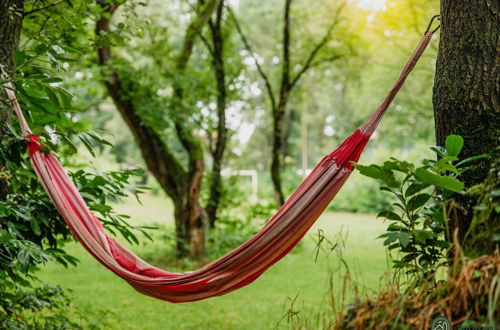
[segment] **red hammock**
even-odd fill
[[[427,31],[403,70],[399,78],[384,101],[362,126],[351,135],[335,150],[320,161],[311,173],[280,209],[254,237],[228,254],[196,271],[184,273],[170,273],[148,264],[106,234],[101,223],[91,212],[54,154],[41,152],[38,138],[33,136],[24,117],[11,85],[7,86],[6,91],[18,118],[22,131],[28,138],[27,146],[29,150],[31,162],[47,193],[77,239],[100,263],[125,280],[139,292],[154,297],[176,303],[194,301],[224,294],[242,287],[252,282],[271,266],[282,258],[296,245],[325,209],[348,178],[353,170],[352,162],[356,162],[383,115],[429,43],[434,31]]]

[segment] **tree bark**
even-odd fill
[[[186,125],[188,121],[183,119],[187,113],[182,106],[182,101],[184,90],[180,84],[174,84],[174,101],[172,105],[179,115],[174,121],[178,137],[188,156],[188,168],[184,169],[181,163],[163,140],[162,136],[143,122],[133,101],[133,96],[128,94],[121,81],[119,73],[112,68],[105,81],[106,87],[117,108],[133,134],[148,168],[158,181],[165,192],[173,200],[177,242],[177,253],[179,258],[188,256],[194,259],[201,259],[205,256],[206,242],[206,214],[199,201],[204,168],[203,152],[202,145]],[[195,39],[215,8],[216,1],[212,0],[188,28],[182,49],[176,63],[177,73],[182,75],[190,58]],[[110,20],[112,15],[121,3],[106,4],[103,0],[99,0],[99,4],[109,15],[103,15],[96,23],[96,36],[110,33]],[[104,45],[98,49],[98,63],[103,66],[111,65],[112,54],[110,46]]]
[[[15,65],[13,57],[18,48],[22,23],[24,0],[4,0],[0,2],[0,65],[4,66],[5,70],[11,72],[15,72]],[[12,116],[12,109],[3,103],[0,103],[0,141],[3,141],[6,137],[7,132],[4,125],[10,123]],[[0,178],[0,198],[4,199],[8,193],[8,184],[7,179],[3,174]],[[6,160],[0,157],[0,172],[7,172]],[[0,97],[5,98],[4,92],[2,89]]]
[[[282,165],[282,158],[284,142],[284,128],[286,109],[292,86],[290,76],[291,59],[290,50],[291,35],[290,34],[290,15],[292,0],[285,0],[285,4],[283,22],[283,56],[282,61],[281,84],[279,95],[279,100],[277,106],[272,109],[273,125],[273,140],[271,170],[271,175],[274,189],[276,204],[283,205],[285,201],[285,197],[283,192],[281,175]]]
[[[460,158],[462,159],[492,151],[499,145],[500,137],[499,109],[500,105],[500,65],[499,61],[500,37],[500,2],[493,0],[441,0],[442,19],[440,47],[437,61],[433,100],[435,117],[435,128],[438,145],[443,145],[447,136],[451,134],[461,135],[466,140]],[[462,206],[451,220],[451,237],[458,228],[458,240],[462,240],[470,225],[475,199],[465,196],[457,195],[453,197]],[[468,187],[483,182],[489,171],[491,160],[485,159],[477,162],[477,167],[472,171],[466,172],[461,178]]]
[[[209,200],[206,209],[210,227],[214,228],[217,217],[217,212],[219,207],[222,194],[222,178],[221,173],[223,160],[227,142],[228,131],[226,123],[226,111],[227,97],[226,80],[224,60],[224,38],[222,34],[222,23],[224,8],[224,0],[220,0],[216,14],[215,22],[209,21],[212,40],[212,64],[216,83],[217,93],[217,116],[218,120],[217,127],[217,133],[215,147],[212,151],[212,157],[213,161],[211,179]]]
[[[202,143],[189,126],[189,111],[183,106],[184,89],[180,79],[176,79],[173,86],[174,92],[174,99],[173,106],[178,114],[174,120],[178,138],[183,146],[188,156],[188,174],[189,182],[187,198],[185,206],[185,210],[189,228],[188,237],[191,258],[200,259],[204,257],[206,252],[207,215],[205,210],[200,203],[200,198],[201,188],[204,171],[204,152]],[[191,22],[187,29],[184,37],[183,44],[180,54],[177,58],[176,65],[176,74],[181,77],[183,76],[194,48],[195,41],[219,4],[220,0],[209,0],[205,2],[201,2],[201,9],[198,15]]]

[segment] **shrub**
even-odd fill
[[[0,129],[7,133],[0,145],[0,157],[5,160],[5,167],[0,169],[0,176],[8,183],[7,192],[0,197],[0,308],[1,328],[54,328],[71,326],[71,322],[64,312],[68,302],[60,289],[40,285],[34,274],[38,265],[54,260],[66,266],[77,264],[77,260],[65,252],[64,243],[72,238],[70,231],[42,187],[29,163],[25,145],[25,138],[17,133],[20,129],[5,123]],[[55,46],[41,45],[33,52],[23,52],[22,56],[16,56],[18,66],[24,69],[14,81],[19,100],[24,108],[30,110],[30,119],[35,119],[41,126],[35,127],[34,131],[42,141],[42,152],[58,151],[59,155],[68,160],[77,153],[77,146],[84,146],[93,154],[93,144],[98,143],[108,143],[94,132],[85,130],[81,123],[76,123],[68,118],[68,109],[74,109],[71,103],[73,97],[59,85],[62,80],[53,76],[36,61],[44,62],[48,59],[55,67],[63,49],[57,48],[57,57],[53,54]],[[124,191],[130,187],[129,182],[139,172],[135,171],[112,172],[103,174],[91,174],[84,171],[77,171],[71,175],[75,183],[80,189],[85,200],[109,230],[118,232],[131,242],[137,242],[132,226],[126,224],[126,217],[114,213],[109,203],[125,195]],[[51,315],[44,320],[26,317],[32,313],[38,313],[44,311]],[[131,188],[130,192],[136,194],[141,191]],[[43,124],[48,122],[53,123],[53,128]],[[5,79],[0,79],[0,87],[5,83]],[[9,104],[7,100],[1,99],[2,103]]]
[[[434,280],[437,269],[440,265],[446,264],[446,251],[450,246],[447,213],[451,203],[448,198],[454,193],[464,193],[464,184],[457,177],[469,168],[464,166],[477,157],[458,162],[458,157],[463,145],[463,140],[460,136],[452,135],[447,138],[445,148],[435,147],[431,148],[438,156],[439,160],[424,159],[420,165],[398,160],[394,158],[379,165],[364,166],[357,163],[356,167],[362,175],[375,179],[381,184],[380,190],[387,192],[397,200],[388,208],[380,212],[378,216],[383,217],[391,222],[386,232],[379,237],[384,239],[384,244],[390,251],[397,252],[392,254],[393,266],[399,275],[406,275],[409,284],[418,285],[423,281]]]

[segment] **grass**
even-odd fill
[[[79,259],[80,263],[77,268],[66,268],[53,263],[47,265],[41,270],[40,277],[48,284],[57,285],[71,290],[70,297],[77,308],[83,311],[88,311],[91,319],[98,324],[112,329],[264,329],[288,326],[285,320],[281,320],[290,306],[290,302],[296,298],[295,309],[300,309],[301,317],[312,319],[321,313],[329,313],[328,290],[331,277],[334,284],[333,293],[337,296],[341,286],[340,258],[338,254],[322,251],[315,262],[315,236],[320,228],[328,239],[333,240],[339,232],[348,233],[342,255],[348,262],[356,283],[370,291],[377,289],[381,279],[388,270],[386,254],[381,241],[374,239],[384,231],[385,225],[371,215],[357,215],[346,213],[326,213],[320,219],[310,233],[294,251],[270,269],[251,285],[226,295],[199,302],[184,304],[171,304],[138,294],[125,282],[108,271],[84,251],[82,247],[75,243],[69,244],[66,249]],[[148,223],[157,222],[170,214],[168,205],[162,206],[162,201],[156,198],[146,198],[142,207],[133,202],[118,206],[121,212],[140,218],[139,223]],[[133,247],[139,254],[157,249],[161,242],[151,243],[145,239],[141,246]]]

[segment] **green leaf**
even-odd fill
[[[464,141],[462,137],[458,135],[449,135],[446,139],[445,145],[446,147],[447,154],[450,156],[458,156],[463,147],[464,143]]]
[[[446,156],[441,158],[436,162],[432,165],[436,170],[440,172],[444,172],[449,171],[459,175],[460,173],[458,170],[452,163],[458,160],[459,159],[455,156]]]
[[[492,157],[488,154],[483,154],[475,156],[474,156],[467,158],[463,160],[458,163],[457,162],[457,166],[460,166],[475,160],[480,159],[485,159],[490,158]]]
[[[64,54],[65,52],[60,46],[56,45],[52,45],[51,47],[53,52],[58,55]]]
[[[22,268],[26,270],[28,268],[30,259],[30,251],[26,248],[22,247],[19,251],[17,255],[17,258],[22,266]]]
[[[76,153],[78,149],[77,148],[75,145],[67,136],[64,135],[60,137],[67,143],[67,144],[70,148],[70,150],[72,153]]]
[[[411,253],[407,255],[402,258],[401,261],[403,263],[408,263],[412,261],[418,257],[418,254],[416,253]]]
[[[436,235],[434,232],[426,230],[414,230],[410,232],[412,235],[418,243],[425,244],[426,242],[426,240],[431,239],[436,237]]]
[[[429,187],[429,184],[425,184],[418,182],[413,182],[406,190],[404,194],[406,198],[413,195]]]
[[[32,218],[34,219],[31,219],[30,224],[34,234],[38,236],[42,235],[41,234],[41,230],[37,219],[36,218]]]
[[[48,50],[49,46],[45,44],[40,44],[36,46],[35,51],[36,54],[40,55],[44,53]]]
[[[63,79],[62,79],[58,77],[52,77],[50,78],[44,79],[43,82],[48,83],[58,83],[63,82]]]
[[[424,194],[426,193],[422,194],[416,195],[415,196],[411,198],[408,202],[408,208],[410,211],[414,211],[418,209],[427,203],[427,201],[432,197],[428,194]]]
[[[410,236],[408,233],[404,232],[388,232],[390,233],[385,233],[379,236],[378,238],[385,238],[387,239],[383,242],[384,246],[388,246],[397,241],[399,241],[399,242],[404,249],[409,244],[410,240]]]
[[[409,242],[410,242],[410,238],[409,234],[401,232],[402,233],[398,233],[398,239],[400,243],[403,248],[407,246],[408,246]]]
[[[458,160],[458,157],[454,156],[448,156],[450,155],[442,157],[441,157],[437,163],[436,162],[436,166],[438,164],[450,163]]]
[[[399,225],[397,223],[393,223],[388,226],[387,231],[392,232],[400,232],[403,228]]]
[[[436,167],[438,168],[439,172],[444,172],[448,171],[458,175],[461,173],[459,171],[454,165],[450,164],[440,164],[436,163]]]
[[[22,51],[17,51],[14,56],[14,60],[17,67],[22,66],[25,62],[26,57],[26,53]]]
[[[377,179],[383,180],[387,177],[386,176],[385,174],[379,166],[375,165],[365,166],[357,164],[355,166],[362,175]]]
[[[449,176],[441,176],[433,173],[424,168],[418,168],[415,173],[416,178],[423,183],[437,186],[454,192],[458,192],[464,189],[464,183],[453,177]]]
[[[79,138],[79,139],[90,153],[94,158],[95,156],[95,154],[94,149],[91,142],[88,140],[84,134],[81,135],[77,137]]]
[[[383,168],[387,170],[393,170],[405,173],[407,173],[412,169],[414,168],[414,165],[405,161],[401,161],[394,158],[390,158],[392,159],[389,161],[384,162]]]
[[[445,152],[446,152],[445,148],[438,146],[433,147],[429,148],[436,153],[439,157],[443,157],[446,156]]]
[[[401,219],[401,217],[397,214],[391,211],[382,211],[377,215],[377,219],[379,217],[383,217],[389,220],[395,220],[400,221]]]
[[[56,95],[49,86],[45,86],[44,90],[52,103],[53,104],[58,107],[59,107],[59,100]]]
[[[385,183],[390,187],[397,187],[397,182],[391,170],[387,170],[377,165],[362,166],[364,165],[355,164],[356,169],[363,175],[369,177],[379,180]]]

